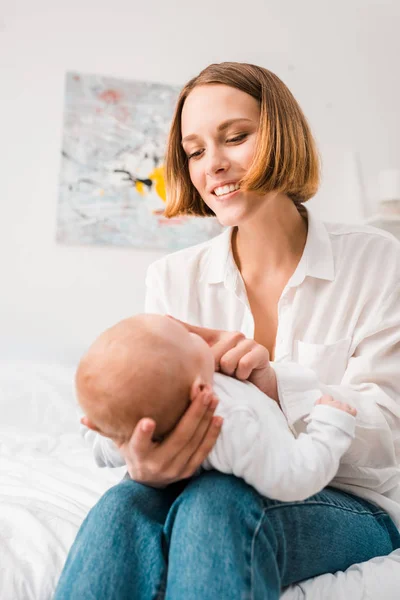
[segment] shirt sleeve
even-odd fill
[[[340,385],[327,385],[319,381],[316,373],[312,370],[291,362],[271,363],[276,373],[280,403],[290,425],[297,429],[311,410],[316,399],[324,394],[329,394],[338,400],[346,402],[357,409],[357,423],[354,441],[343,457],[343,462],[358,468],[367,467],[382,469],[395,466],[398,461],[396,453],[400,440],[400,379],[399,375],[400,355],[400,291],[398,283],[395,288],[384,303],[376,311],[372,311],[360,331],[358,340],[355,340],[355,349],[349,361]]]
[[[269,498],[287,502],[303,500],[318,492],[331,482],[337,471],[341,457],[350,445],[354,436],[355,418],[346,412],[324,405],[317,405],[311,413],[306,433],[302,433],[297,439],[293,437],[283,420],[275,419],[273,414],[266,414],[264,419],[258,412],[245,407],[232,410],[225,418],[221,433],[208,458],[203,465],[206,469],[213,468],[242,478],[262,495]]]

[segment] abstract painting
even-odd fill
[[[179,88],[171,85],[68,72],[66,77],[63,136],[57,217],[57,241],[64,244],[128,246],[141,249],[174,250],[205,241],[223,230],[215,218],[183,217],[168,219],[163,216],[166,196],[163,172],[163,160],[168,132]]]

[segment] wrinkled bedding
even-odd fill
[[[56,364],[2,360],[0,364],[0,412],[2,418],[0,432],[0,598],[6,600],[50,600],[67,554],[79,527],[88,511],[105,491],[120,480],[124,473],[123,469],[108,470],[96,468],[91,455],[80,436],[73,390],[73,368]],[[397,600],[400,596],[400,550],[387,557],[380,558],[352,567],[345,572],[320,576],[287,589],[282,596],[285,600],[316,599],[342,599],[361,600],[368,599]]]

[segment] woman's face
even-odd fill
[[[240,90],[224,85],[199,85],[189,94],[183,106],[181,123],[182,133],[182,144],[188,159],[190,179],[203,200],[211,209],[223,225],[229,226],[238,225],[256,212],[260,204],[260,195],[253,192],[240,190],[238,184],[250,167],[255,152],[260,116],[259,103],[251,96]]]

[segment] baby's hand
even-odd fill
[[[346,403],[336,400],[334,400],[331,396],[325,395],[316,401],[316,405],[320,404],[330,406],[337,409],[344,411],[355,417],[357,413],[357,410]]]

